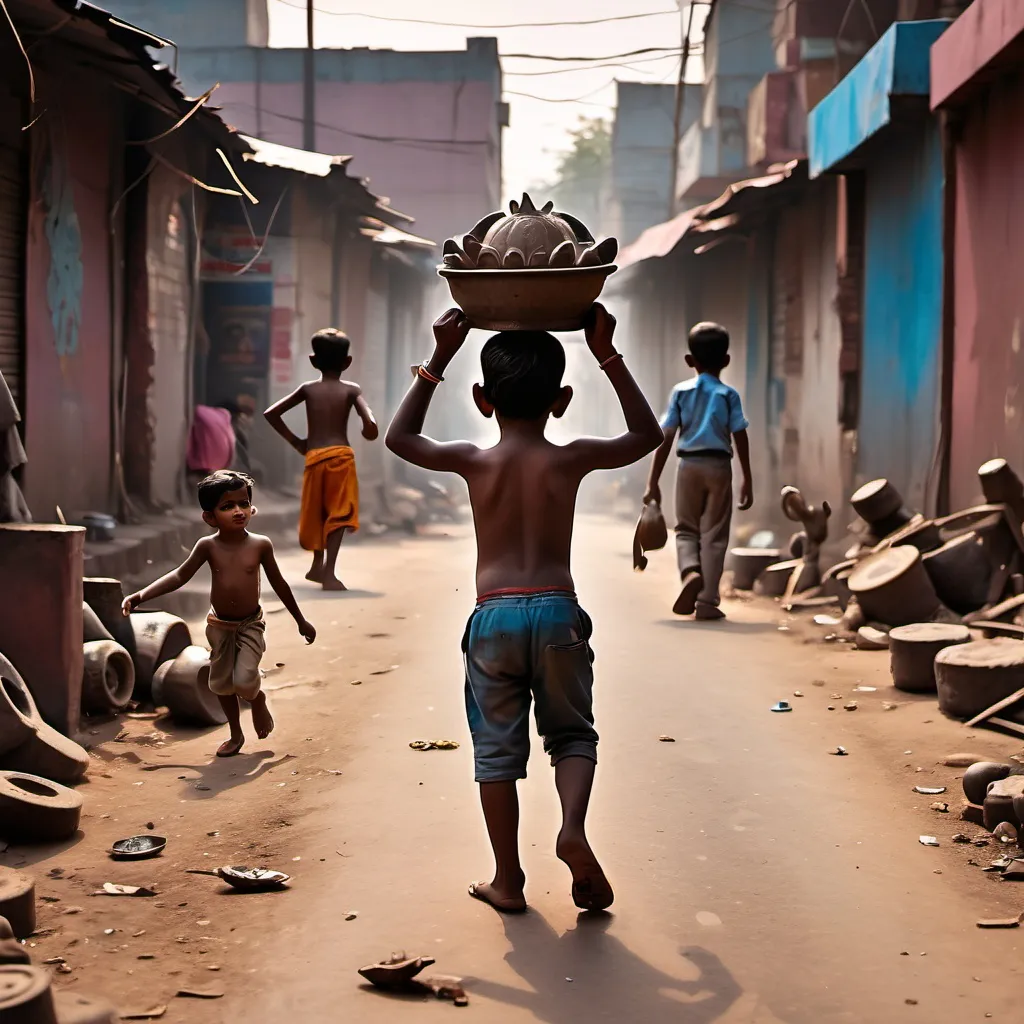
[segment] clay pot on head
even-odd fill
[[[1010,774],[1011,766],[1007,764],[981,761],[972,765],[965,771],[962,781],[964,793],[969,802],[976,804],[983,804],[989,785],[993,782],[1004,779]]]

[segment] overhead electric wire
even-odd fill
[[[671,59],[668,55],[655,57],[641,58],[631,62],[613,62],[584,66],[538,71],[515,72],[503,69],[502,73],[504,77],[538,77],[577,72],[599,70],[606,68],[624,68],[630,70],[635,70],[635,65],[663,61]],[[691,56],[702,51],[691,50]]]
[[[405,18],[350,11],[333,11],[314,6],[314,12],[329,17],[358,17],[393,23],[403,23],[458,28],[499,29],[535,28],[601,24],[625,21],[664,15],[675,14],[675,10],[666,10],[611,16],[604,18],[546,22],[501,24],[446,22],[412,18]],[[292,0],[275,0],[278,4],[306,11],[306,4]]]

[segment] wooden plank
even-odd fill
[[[965,727],[971,727],[990,719],[993,716],[1017,703],[1024,698],[1024,687],[988,708],[970,720],[965,723]]]
[[[1014,733],[1020,736],[1024,736],[1024,725],[1001,718],[991,718],[984,724],[1001,728]]]

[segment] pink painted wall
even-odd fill
[[[976,0],[949,28],[931,48],[931,101],[933,109],[953,99],[984,68],[997,59],[1005,48],[1024,32],[1024,4],[1019,0]]]
[[[1020,289],[1024,274],[1024,181],[1019,170],[1024,164],[1024,74],[994,82],[984,100],[969,109],[957,153],[955,248],[955,327],[950,481],[953,509],[967,505],[981,497],[976,472],[981,463],[997,455],[1006,458],[1020,471],[1024,469],[1024,295]]]
[[[120,122],[120,103],[93,78],[80,77],[66,70],[56,77],[37,70],[38,109],[46,112],[31,130],[31,194],[28,229],[26,281],[26,497],[37,520],[52,522],[58,503],[66,515],[110,507],[112,329],[110,303],[110,230],[111,154],[115,128]],[[50,276],[54,255],[64,265],[63,273]],[[63,307],[64,317],[55,319],[53,307]]]
[[[325,81],[318,82],[316,109],[318,151],[356,155],[350,166],[352,174],[367,178],[370,190],[390,198],[396,208],[417,218],[413,231],[439,242],[449,235],[466,231],[485,213],[496,208],[500,200],[500,155],[494,87],[491,83],[400,81],[386,83]],[[262,84],[224,82],[216,94],[226,121],[275,143],[302,147],[302,87],[300,83]],[[419,140],[455,140],[436,145]],[[256,116],[257,96],[261,112]]]

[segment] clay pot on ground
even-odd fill
[[[1014,800],[1024,795],[1024,776],[1009,776],[1006,778],[990,783],[983,803],[985,828],[992,832],[1001,822],[1008,822],[1019,830],[1021,826],[1021,819],[1017,817],[1014,807]]]
[[[848,580],[851,593],[856,596],[868,620],[896,626],[931,620],[941,605],[923,564],[920,552],[914,546],[902,545],[883,550],[864,559],[852,571]]]
[[[218,698],[209,690],[209,651],[199,646],[189,646],[172,661],[165,662],[158,668],[154,677],[152,690],[154,702],[159,706],[167,706],[173,718],[178,722],[210,726],[223,725],[227,720]]]
[[[128,618],[132,628],[136,647],[135,664],[135,698],[144,700],[150,697],[154,673],[161,664],[175,658],[192,643],[188,627],[183,620],[166,612],[133,612]]]
[[[992,562],[978,534],[974,531],[967,531],[923,556],[924,566],[940,600],[955,612],[963,615],[981,608],[986,604],[993,570]]]
[[[83,597],[113,639],[126,649],[134,660],[136,653],[135,638],[131,623],[122,613],[122,605],[124,596],[122,583],[118,579],[88,577],[83,579]]]
[[[0,866],[0,919],[5,921],[9,928],[0,928],[0,937],[8,939],[12,936],[20,940],[26,940],[36,929],[35,887],[32,878],[28,875],[11,868]]]
[[[753,591],[755,581],[766,569],[780,561],[781,556],[778,549],[770,548],[756,548],[737,547],[730,549],[725,566],[733,571],[733,585],[736,590]]]
[[[19,772],[3,770],[0,774],[0,836],[18,844],[55,842],[70,838],[78,830],[83,800],[75,791],[44,778]]]
[[[885,477],[867,482],[850,497],[851,504],[860,517],[869,525],[871,533],[878,539],[884,538],[905,526],[912,518],[912,513],[904,507],[902,497],[893,485]]]
[[[113,640],[112,636],[89,605],[83,601],[83,642],[95,642],[103,640]]]
[[[979,480],[987,504],[1006,504],[1019,522],[1024,517],[1024,484],[1004,458],[995,458],[983,464],[978,471]]]
[[[983,803],[989,787],[994,782],[1004,779],[1010,775],[1011,766],[1007,764],[981,761],[977,762],[966,769],[962,781],[964,793],[969,802],[979,805]]]
[[[936,693],[934,662],[937,654],[948,646],[968,643],[971,639],[970,631],[964,626],[929,622],[913,624],[894,628],[889,632],[889,646],[891,658],[891,670],[894,686],[904,692],[921,693]]]
[[[949,647],[937,653],[935,660],[935,672],[940,710],[953,717],[965,719],[973,717],[1024,687],[1024,642],[1002,638],[998,638]]]
[[[832,566],[822,575],[822,588],[825,595],[838,598],[841,608],[845,611],[851,595],[848,584],[850,574],[857,564],[856,559],[848,559]]]
[[[934,520],[926,519],[922,514],[915,514],[905,525],[883,539],[877,547],[892,547],[904,544],[911,544],[924,554],[941,546],[943,542],[938,528]]]
[[[82,691],[82,703],[85,710],[97,713],[122,711],[131,701],[135,683],[135,666],[127,650],[113,639],[85,643]]]
[[[0,967],[0,1019],[5,1024],[59,1024],[51,987],[51,977],[47,970],[29,965],[8,965]]]
[[[0,690],[4,691],[0,699],[0,734],[20,732],[23,738],[19,744],[0,753],[0,769],[24,772],[67,784],[73,784],[83,777],[89,766],[89,757],[84,748],[43,721],[28,688],[15,668],[7,659],[0,655]],[[26,734],[23,729],[27,722],[31,727]],[[4,721],[9,728],[4,730]]]

